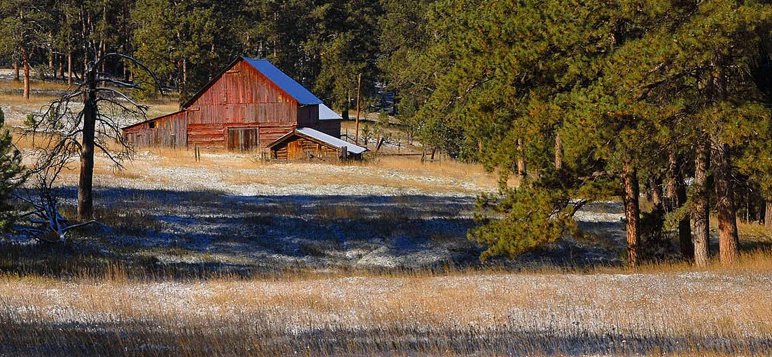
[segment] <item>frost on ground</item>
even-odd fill
[[[467,230],[473,226],[472,213],[475,195],[494,188],[478,185],[480,181],[436,174],[431,170],[383,168],[363,164],[337,165],[325,163],[258,163],[244,155],[224,154],[205,154],[200,163],[143,152],[120,173],[102,169],[95,178],[97,219],[104,223],[101,228],[80,234],[73,242],[121,256],[154,259],[158,264],[176,266],[202,266],[228,271],[273,270],[287,268],[426,268],[450,265],[462,266],[477,265],[481,248],[467,238]],[[565,265],[618,264],[619,251],[624,248],[620,232],[619,205],[609,203],[588,205],[590,211],[580,212],[583,228],[603,234],[603,243],[564,239],[525,255],[512,264],[525,265],[548,262]],[[76,170],[65,174],[61,194],[74,207]],[[99,158],[98,167],[107,167],[106,158]]]
[[[417,356],[491,355],[586,356],[676,355],[681,356],[760,356],[772,353],[772,275],[767,271],[746,272],[706,272],[643,274],[452,274],[445,276],[356,276],[332,278],[226,279],[183,281],[77,281],[18,278],[0,280],[0,355],[226,355],[391,356],[395,354]]]

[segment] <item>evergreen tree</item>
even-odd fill
[[[21,154],[15,147],[12,142],[12,137],[8,128],[3,128],[0,134],[0,232],[6,232],[12,227],[16,214],[16,207],[12,200],[13,191],[22,184],[26,176],[21,161]],[[0,128],[4,123],[4,113],[0,108]]]
[[[378,77],[377,59],[379,51],[378,20],[381,15],[380,3],[376,0],[335,0],[316,4],[311,17],[316,25],[310,35],[306,45],[314,54],[312,60],[321,64],[314,80],[314,91],[325,101],[337,108],[348,107],[349,98],[355,97],[358,74],[362,75],[361,89],[364,96],[371,95]]]
[[[14,58],[13,54],[18,53],[21,59],[23,68],[23,97],[29,100],[30,92],[30,61],[31,53],[35,47],[43,43],[48,39],[46,30],[50,27],[49,5],[46,1],[26,0],[9,0],[0,2],[0,53]]]
[[[441,2],[430,26],[442,36],[430,48],[439,49],[449,57],[450,68],[437,78],[437,88],[418,114],[443,116],[462,126],[462,147],[477,143],[477,158],[487,167],[503,173],[519,174],[523,180],[518,188],[504,188],[497,198],[483,197],[483,205],[506,217],[500,222],[489,221],[470,235],[492,248],[484,255],[505,252],[508,256],[523,250],[499,247],[524,247],[558,238],[564,230],[529,229],[519,213],[530,212],[529,221],[537,221],[535,212],[552,217],[555,224],[563,221],[568,200],[532,193],[547,201],[527,203],[533,210],[516,208],[525,203],[519,191],[539,189],[564,191],[563,197],[587,199],[618,193],[624,198],[629,250],[628,263],[635,265],[638,261],[640,240],[639,182],[657,182],[668,166],[671,156],[689,146],[712,148],[723,261],[730,263],[738,256],[732,183],[732,153],[740,153],[749,141],[763,140],[759,127],[769,113],[756,102],[747,75],[750,56],[757,53],[759,41],[768,34],[767,27],[769,8],[756,3],[706,2],[698,4],[652,0],[641,6],[636,2],[619,1],[609,4],[550,2],[534,4],[458,0]],[[698,250],[708,247],[698,236],[707,233],[705,188],[707,170],[704,154],[697,154],[696,188],[693,195]],[[553,180],[553,170],[558,172],[562,180]],[[435,70],[445,64],[435,60]]]

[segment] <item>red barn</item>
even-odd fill
[[[257,60],[240,56],[185,103],[180,111],[122,128],[123,134],[135,147],[154,146],[178,147],[197,145],[201,147],[245,151],[269,147],[272,143],[299,128],[304,128],[323,133],[330,137],[339,138],[341,118],[326,107],[322,101],[297,82],[282,72],[265,59]]]

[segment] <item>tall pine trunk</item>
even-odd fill
[[[659,177],[650,180],[651,190],[651,199],[656,211],[657,210],[661,211],[659,212],[664,212],[664,205],[663,196],[664,196],[662,188],[662,179]]]
[[[735,263],[739,257],[739,245],[738,232],[736,218],[736,209],[734,201],[734,194],[732,182],[732,172],[729,149],[728,145],[718,142],[713,146],[715,167],[714,166],[715,176],[716,208],[718,213],[719,243],[720,260],[723,265],[729,265]]]
[[[187,61],[184,57],[182,60],[182,89],[181,91],[184,97],[188,98],[187,77]]]
[[[68,85],[72,85],[73,75],[73,61],[72,63],[73,58],[72,54],[72,50],[69,50],[67,56],[67,73],[68,71],[67,77],[67,81]]]
[[[517,149],[518,153],[517,164],[517,172],[519,176],[523,177],[527,174],[526,170],[526,165],[524,156],[523,139],[518,137],[517,142]]]
[[[54,48],[52,44],[49,48],[48,59],[48,63],[49,67],[53,74],[53,79],[57,79],[57,72],[54,66]],[[53,35],[50,31],[48,35],[49,43],[53,43]]]
[[[636,168],[630,162],[624,162],[622,177],[624,184],[624,200],[626,224],[626,228],[628,260],[628,265],[633,267],[639,265],[639,246],[640,242],[639,221],[640,210],[639,205],[639,185]]]
[[[64,64],[65,60],[64,59],[64,55],[59,55],[57,56],[58,60],[58,66],[59,78],[60,76],[63,80],[65,77],[65,71]]]
[[[687,189],[684,180],[678,155],[673,151],[671,151],[668,158],[669,164],[666,195],[666,211],[671,212],[683,207],[687,200]],[[685,259],[692,260],[694,257],[694,247],[692,242],[690,220],[690,214],[686,213],[682,219],[678,222],[678,235],[679,247],[682,255]]]
[[[709,153],[705,139],[700,138],[695,146],[695,157],[694,162],[695,166],[694,183],[693,181],[694,193],[691,217],[693,228],[693,235],[692,239],[694,246],[694,254],[695,264],[700,267],[706,267],[709,263],[709,210],[708,185],[708,175]]]
[[[20,68],[17,62],[15,60],[12,65],[13,69],[13,81],[17,83],[20,82]]]
[[[85,80],[87,88],[84,98],[84,106],[82,148],[80,159],[81,166],[79,180],[77,215],[80,220],[85,220],[92,219],[93,215],[93,200],[92,193],[93,183],[94,153],[95,143],[94,141],[97,110],[96,103],[96,68],[87,68]]]
[[[26,48],[22,45],[21,50],[23,62],[23,96],[26,100],[30,98],[30,71],[29,58],[29,54]]]
[[[765,210],[765,216],[764,223],[766,227],[771,228],[772,228],[772,199],[768,199],[767,201],[766,199]]]
[[[562,169],[562,165],[563,147],[561,139],[559,133],[556,133],[555,140],[555,169],[559,171],[560,170]]]
[[[683,257],[689,260],[694,259],[694,246],[692,242],[690,219],[690,214],[686,213],[683,218],[679,221],[678,228],[679,245]],[[679,173],[678,178],[678,183],[676,192],[677,204],[679,208],[685,205],[688,198],[687,193],[687,188],[683,180],[683,176]]]

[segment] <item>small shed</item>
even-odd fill
[[[361,159],[362,155],[367,149],[345,141],[311,128],[299,128],[281,137],[269,145],[272,159],[285,160],[297,160],[317,158],[326,159],[339,159],[343,160],[352,159]]]

